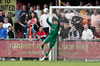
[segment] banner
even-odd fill
[[[0,40],[0,57],[28,57],[39,58],[43,56],[41,51],[40,46],[42,42],[43,41],[34,41],[28,40],[30,41],[26,40]],[[48,48],[48,45],[46,45],[46,46],[44,49],[46,53],[46,49]]]
[[[0,0],[0,10],[3,10],[4,12],[8,12],[10,16],[12,16],[13,12],[16,8],[16,0]]]
[[[65,42],[60,41],[58,47],[59,45],[58,50],[58,58],[61,59],[65,59],[63,58],[68,59],[100,59],[100,40],[99,42],[93,41],[63,41]]]

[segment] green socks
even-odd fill
[[[48,49],[45,55],[45,56],[49,56],[48,55],[50,51]]]
[[[44,45],[41,45],[41,48],[44,49]]]

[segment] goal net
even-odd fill
[[[60,23],[60,27],[59,36],[57,42],[57,46],[56,44],[54,50],[53,48],[53,52],[52,56],[56,59],[61,60],[87,60],[85,61],[90,60],[100,60],[100,34],[98,35],[97,31],[100,31],[100,7],[86,6],[81,7],[79,6],[59,6],[61,7],[57,6],[50,6],[50,13],[51,15],[56,14],[59,19]]]

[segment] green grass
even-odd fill
[[[76,61],[42,61],[44,62],[36,61],[0,61],[0,66],[100,66],[100,62],[90,62]]]

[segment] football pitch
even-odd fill
[[[96,62],[95,61],[93,62],[94,61],[89,62],[81,61],[42,61],[44,62],[36,61],[0,61],[0,66],[100,66],[100,61]]]

